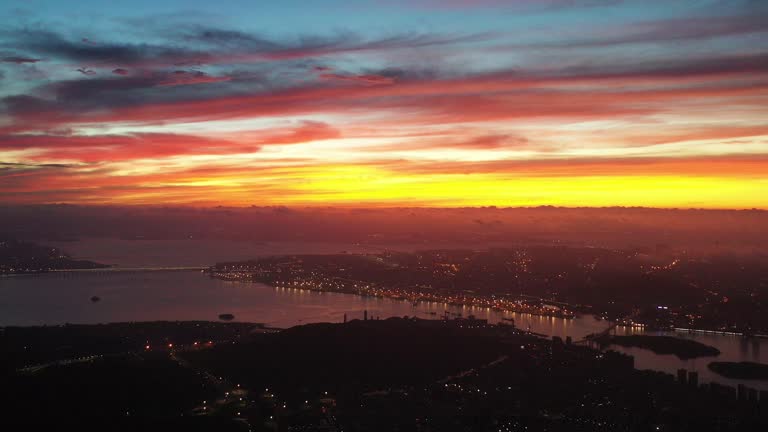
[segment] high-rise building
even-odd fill
[[[754,388],[749,388],[747,389],[748,395],[748,401],[750,402],[757,403],[758,401],[758,391]]]
[[[697,388],[698,386],[698,382],[699,376],[698,372],[694,371],[690,371],[688,374],[688,385],[692,387]]]

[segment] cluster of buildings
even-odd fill
[[[415,303],[422,302],[440,303],[445,305],[484,308],[495,310],[570,319],[576,314],[565,306],[529,299],[513,298],[498,295],[480,295],[457,289],[449,292],[436,290],[432,287],[415,284],[411,286],[389,286],[384,283],[375,283],[342,277],[306,268],[300,265],[300,261],[290,263],[281,262],[273,263],[259,263],[232,265],[210,269],[211,276],[225,280],[262,282],[278,288],[317,291],[351,293],[366,296],[402,300]]]
[[[682,368],[677,370],[677,381],[680,385],[709,392],[722,398],[734,401],[740,404],[757,406],[759,405],[768,412],[768,390],[763,390],[759,391],[740,383],[735,387],[712,382],[699,385],[699,374],[695,371],[689,371]]]

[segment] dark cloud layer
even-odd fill
[[[196,28],[181,33],[171,32],[168,45],[107,42],[96,43],[71,40],[53,31],[26,29],[0,34],[7,44],[19,50],[53,58],[88,64],[92,66],[105,65],[116,67],[136,66],[140,67],[180,65],[192,66],[206,64],[248,62],[256,60],[279,60],[308,58],[342,53],[389,50],[478,42],[490,39],[491,34],[451,35],[427,34],[416,33],[397,35],[374,39],[347,32],[329,36],[306,36],[294,40],[278,41],[251,34],[229,30],[210,28]],[[26,57],[9,57],[7,61],[20,62],[37,61]]]
[[[0,58],[0,62],[9,63],[21,64],[32,63],[36,63],[40,61],[40,59],[34,58],[14,56],[8,56]]]
[[[146,44],[96,43],[85,43],[80,40],[74,41],[52,31],[24,29],[15,31],[10,35],[6,33],[5,38],[18,49],[54,58],[89,64],[109,64],[118,65],[139,64],[156,61],[166,62],[202,55],[185,49]]]

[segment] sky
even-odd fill
[[[761,0],[393,0],[258,1],[134,0],[129,2],[5,0],[0,7],[0,201],[12,204],[118,204],[122,205],[411,207],[518,206],[717,208],[768,208],[768,2]]]

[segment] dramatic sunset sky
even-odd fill
[[[768,208],[768,1],[762,0],[379,0],[267,1],[251,0],[1,1],[0,12],[0,203],[140,204],[338,206],[634,206],[724,208]]]

